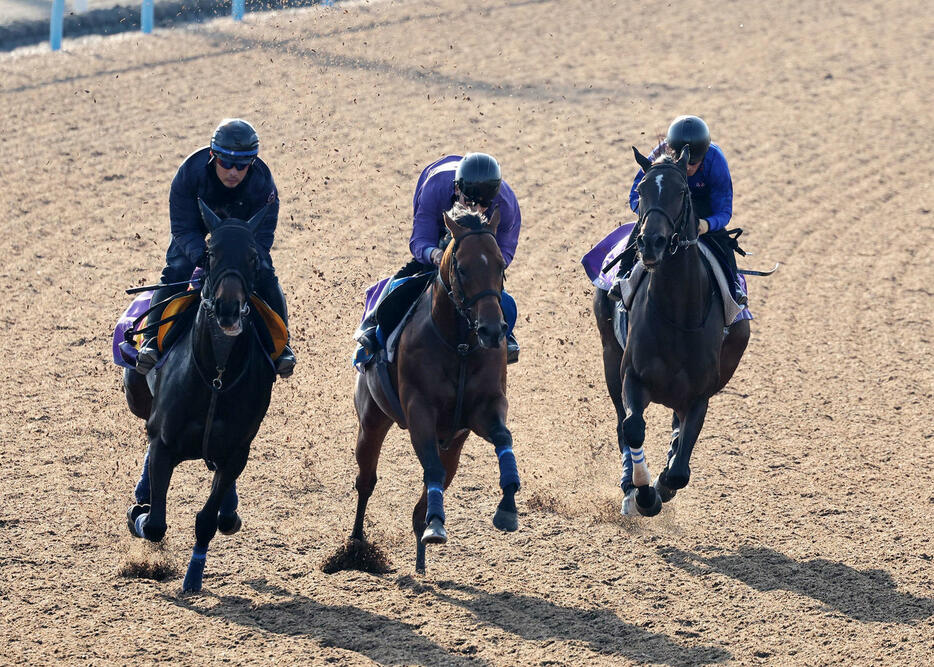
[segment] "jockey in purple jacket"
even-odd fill
[[[733,187],[730,173],[725,156],[718,145],[711,143],[709,129],[705,122],[697,116],[679,116],[670,125],[666,138],[647,156],[653,162],[668,152],[677,157],[686,145],[691,148],[687,173],[693,208],[699,223],[698,233],[729,265],[737,303],[745,305],[747,298],[737,278],[734,250],[736,241],[728,236],[725,228],[732,218]],[[640,169],[634,179],[629,199],[631,209],[638,213],[639,199],[637,188],[644,176],[644,171]],[[635,257],[635,242],[620,262],[620,275],[625,275],[633,265]],[[640,231],[638,225],[631,236],[634,242]]]
[[[423,170],[417,182],[413,200],[413,226],[409,244],[413,259],[396,274],[393,279],[403,278],[427,271],[435,271],[440,264],[446,242],[447,231],[442,215],[457,203],[489,218],[498,209],[501,218],[496,233],[496,239],[507,266],[511,263],[516,251],[521,223],[520,209],[514,192],[502,179],[500,167],[494,157],[481,153],[469,153],[463,157],[456,155],[445,156],[429,165]],[[515,300],[504,290],[501,304],[508,327],[507,340],[507,357],[510,363],[518,359],[519,347],[512,333],[516,318]],[[375,308],[360,326],[355,339],[369,352],[375,353],[380,345],[376,332]]]

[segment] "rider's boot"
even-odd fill
[[[277,278],[273,275],[268,275],[256,285],[256,291],[263,300],[278,314],[286,328],[287,334],[290,338],[288,322],[288,312],[284,294]],[[286,379],[292,375],[297,362],[295,354],[288,341],[282,352],[276,360],[276,372],[281,378]]]
[[[520,347],[513,333],[511,331],[507,336],[507,364],[512,364],[518,362],[519,359]]]
[[[380,346],[377,334],[377,329],[376,308],[374,308],[368,316],[362,322],[355,337],[358,343],[366,350],[368,354],[374,354],[379,351]]]
[[[150,336],[144,340],[137,354],[136,367],[136,371],[145,376],[153,369],[158,362],[160,357],[160,353],[156,336]]]

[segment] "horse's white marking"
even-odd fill
[[[481,257],[484,268],[485,267],[489,266],[489,260],[486,254],[482,254]]]
[[[655,180],[658,188],[660,198],[662,190],[663,173],[658,173]]]

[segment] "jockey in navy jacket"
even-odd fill
[[[178,169],[171,186],[169,204],[172,239],[167,254],[167,269],[171,268],[174,274],[171,278],[163,274],[163,283],[180,281],[189,278],[196,265],[201,265],[206,247],[205,238],[207,232],[198,205],[199,197],[222,219],[233,218],[247,220],[268,204],[268,208],[255,233],[255,239],[260,250],[262,269],[269,272],[274,271],[270,254],[276,228],[279,208],[278,192],[268,166],[258,157],[253,160],[243,181],[232,189],[222,184],[216,175],[210,147],[204,147],[189,155]]]
[[[698,170],[687,179],[691,194],[693,207],[698,218],[707,220],[709,227],[708,231],[714,231],[724,228],[729,222],[732,216],[732,207],[733,193],[732,182],[727,162],[720,147],[716,143],[711,143]],[[637,187],[644,177],[644,172],[641,168],[634,179],[629,198],[630,207],[634,212],[638,211],[639,198]],[[646,157],[653,162],[666,153],[667,144],[664,140]]]

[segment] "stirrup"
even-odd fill
[[[376,326],[372,326],[361,332],[356,339],[359,344],[370,354],[375,354],[380,350],[380,345],[376,334],[377,328]]]
[[[296,363],[296,358],[290,346],[286,345],[282,352],[276,360],[276,372],[280,377],[284,379],[289,377],[293,374]]]
[[[519,359],[520,347],[517,341],[511,336],[507,338],[507,365],[510,364],[517,363]]]

